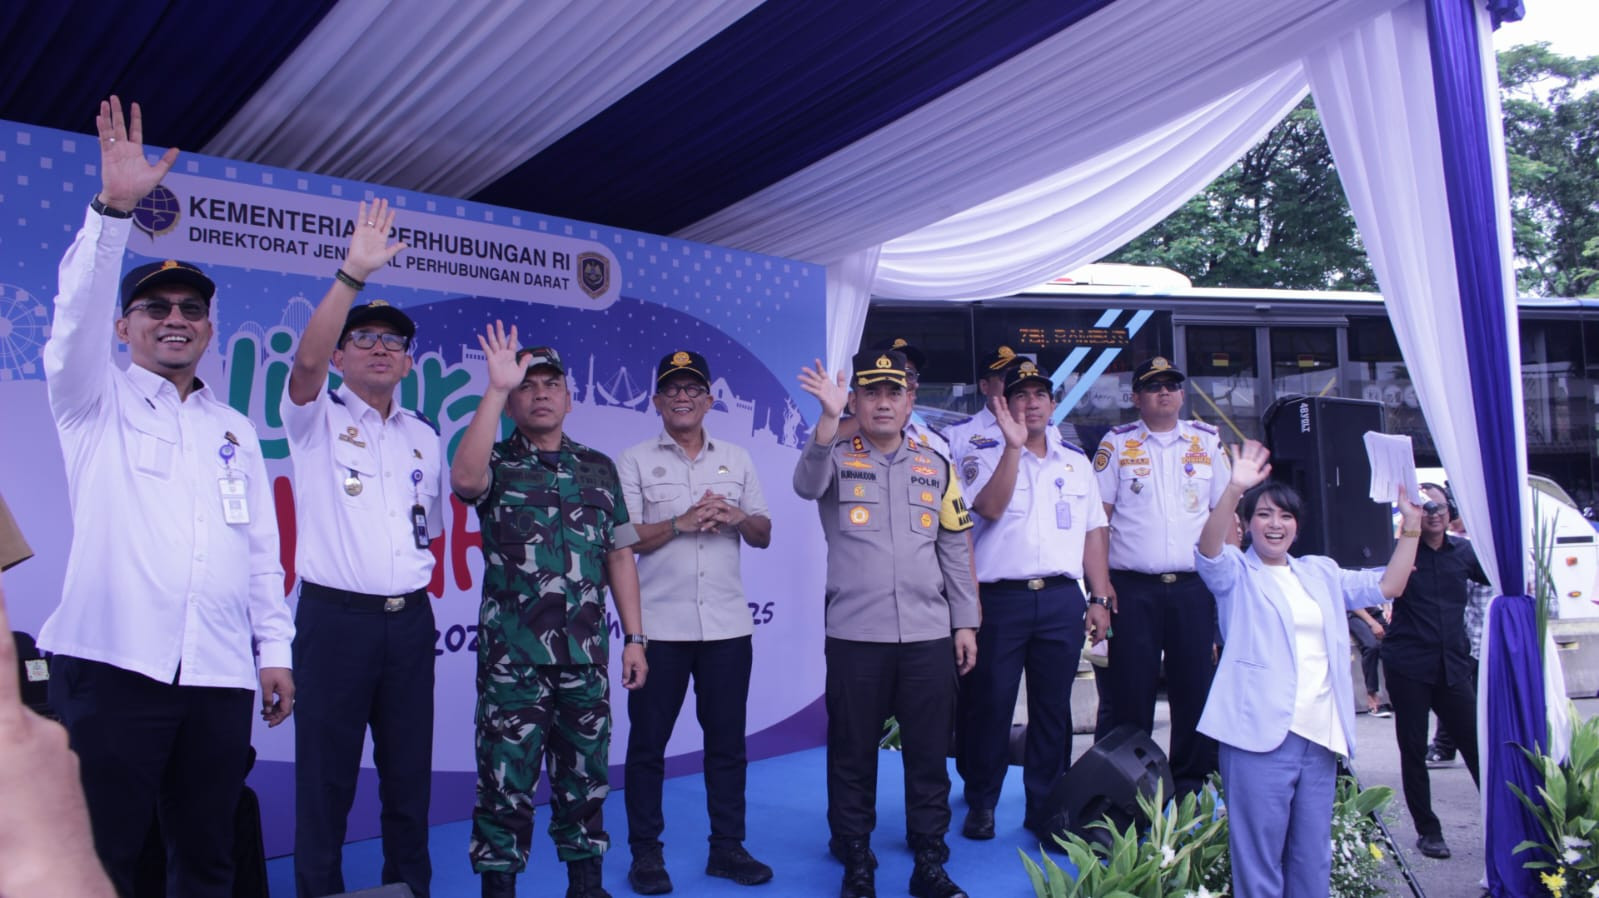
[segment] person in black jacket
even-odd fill
[[[1421,488],[1426,499],[1415,568],[1402,595],[1394,601],[1392,619],[1381,648],[1383,672],[1393,710],[1405,799],[1418,833],[1417,847],[1428,857],[1445,858],[1451,856],[1438,818],[1431,809],[1429,773],[1426,764],[1429,711],[1437,714],[1441,723],[1453,734],[1474,781],[1478,780],[1476,705],[1472,673],[1475,668],[1463,616],[1468,599],[1467,580],[1488,583],[1469,541],[1447,533],[1451,521],[1459,515],[1450,493],[1443,487],[1426,482]]]

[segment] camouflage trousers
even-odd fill
[[[608,794],[608,767],[610,736],[609,679],[605,665],[531,666],[500,663],[479,666],[476,717],[477,788],[469,853],[474,871],[522,872],[527,865],[534,815],[534,797],[543,763],[547,763],[550,779],[551,809],[549,831],[562,862],[601,856],[610,844],[603,827],[603,803]]]

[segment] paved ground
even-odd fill
[[[1444,836],[1452,851],[1451,859],[1436,860],[1425,857],[1415,847],[1417,834],[1404,802],[1400,780],[1399,760],[1392,719],[1374,718],[1362,712],[1356,719],[1357,759],[1356,774],[1363,786],[1389,785],[1396,794],[1385,815],[1389,828],[1426,898],[1475,898],[1482,894],[1483,858],[1481,812],[1478,793],[1465,766],[1457,759],[1452,766],[1431,770],[1433,809],[1443,824]],[[1399,898],[1408,898],[1412,893],[1394,866],[1389,868],[1388,893]],[[1165,702],[1158,704],[1155,739],[1162,748],[1166,748],[1168,724]],[[1584,719],[1599,714],[1599,699],[1576,700],[1577,713]],[[1073,744],[1078,754],[1087,749],[1088,740],[1079,735]]]

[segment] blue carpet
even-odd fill
[[[750,888],[704,875],[708,830],[702,777],[693,775],[667,779],[663,792],[666,861],[675,886],[674,895],[713,898],[766,898],[837,895],[842,869],[827,852],[825,749],[817,748],[751,763],[748,775],[747,849],[776,871],[772,883]],[[1016,849],[1024,848],[1037,860],[1038,844],[1021,825],[1024,802],[1019,768],[1011,769],[997,810],[998,838],[985,842],[972,842],[958,835],[965,808],[960,798],[960,781],[951,768],[953,817],[949,839],[952,856],[946,870],[976,898],[1026,898],[1033,894]],[[878,891],[885,896],[905,894],[913,860],[904,840],[902,769],[898,752],[880,753],[878,824],[873,846],[882,864],[877,872]],[[469,820],[432,827],[434,898],[476,898],[481,888],[467,861]],[[528,871],[518,877],[518,895],[532,898],[563,896],[567,878],[545,831],[548,807],[539,807]],[[613,791],[606,802],[606,820],[614,845],[605,858],[605,887],[618,898],[634,894],[625,880],[630,857],[626,844],[626,820],[621,791]],[[347,844],[343,857],[347,887],[353,890],[378,885],[382,859],[378,839]],[[292,857],[281,857],[268,862],[272,898],[294,897]],[[1076,748],[1087,748],[1088,737],[1078,736]]]

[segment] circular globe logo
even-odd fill
[[[181,215],[181,205],[175,194],[168,188],[163,185],[159,185],[141,200],[134,210],[134,225],[153,238],[167,234],[177,226]]]

